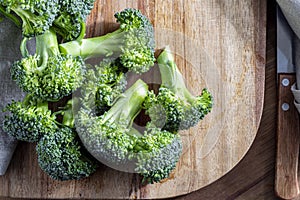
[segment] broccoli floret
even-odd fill
[[[0,12],[4,13],[9,13],[13,12],[21,18],[23,35],[26,37],[31,37],[42,34],[51,27],[54,20],[59,10],[59,0],[38,0],[28,1],[6,0],[2,0],[0,3],[1,8]]]
[[[202,90],[201,95],[195,96],[187,89],[182,75],[177,67],[172,54],[168,46],[164,50],[157,59],[161,76],[162,82],[157,96],[150,94],[146,101],[145,106],[152,121],[165,130],[173,131],[184,130],[188,129],[194,126],[210,112],[212,108],[213,103],[213,99],[211,94],[206,88]]]
[[[135,147],[137,162],[137,168],[134,170],[144,177],[142,182],[150,183],[159,182],[164,179],[169,177],[170,173],[174,170],[182,152],[182,142],[179,134],[175,134],[167,131],[161,130],[160,128],[152,127],[148,123],[146,130],[143,134],[143,137],[140,137]],[[137,148],[140,151],[136,151]]]
[[[97,116],[93,113],[93,109],[81,108],[78,114],[78,119],[76,125],[78,133],[87,149],[94,157],[108,165],[119,165],[127,162],[129,151],[133,149],[137,136],[135,135],[128,134],[132,125],[135,116],[140,112],[143,101],[147,94],[147,86],[143,81],[139,80],[134,84],[121,95],[117,99],[110,109],[101,116]]]
[[[154,56],[154,51],[155,45],[153,27],[149,20],[138,10],[130,8],[115,14],[115,17],[120,24],[120,28],[114,32],[106,34],[107,35],[92,38],[82,39],[60,44],[60,48],[62,52],[68,55],[81,56],[85,59],[93,57],[110,57],[119,58],[122,65],[126,67],[131,71],[142,73],[148,71],[154,64],[155,59]]]
[[[39,140],[42,136],[52,130],[55,126],[55,115],[52,115],[50,110],[48,108],[48,103],[44,101],[37,100],[30,95],[27,95],[22,102],[16,102],[14,101],[5,107],[4,111],[8,111],[11,113],[5,116],[3,123],[3,130],[12,136],[19,140],[30,142],[35,142]]]
[[[181,101],[178,98],[172,91],[166,88],[162,87],[160,87],[157,96],[153,91],[149,91],[148,95],[144,103],[144,107],[146,110],[146,114],[150,115],[151,121],[152,123],[161,128],[164,130],[167,130],[173,132],[177,132],[179,129],[181,124],[179,123],[182,121],[184,108]]]
[[[63,113],[63,120],[61,125],[57,125],[40,139],[37,144],[36,149],[38,157],[38,161],[39,165],[43,171],[47,173],[50,177],[56,180],[77,180],[86,177],[95,172],[98,165],[97,164],[96,160],[92,158],[90,154],[84,149],[81,143],[77,133],[74,128],[73,107],[73,100],[70,100],[65,107],[61,112]]]
[[[56,101],[70,94],[79,87],[80,87],[84,79],[85,67],[84,61],[79,57],[75,57],[68,55],[64,55],[60,54],[56,35],[52,30],[48,30],[43,34],[36,37],[36,51],[34,55],[28,55],[26,47],[26,38],[21,46],[21,50],[24,57],[20,60],[15,62],[11,67],[11,75],[13,80],[15,80],[19,87],[25,92],[32,94],[41,99],[49,101]]]
[[[120,94],[124,92],[127,83],[126,78],[126,69],[120,64],[119,60],[108,59],[104,59],[99,65],[91,67],[86,73],[85,80],[81,88],[81,94],[86,107],[90,107],[95,106],[97,115],[101,115],[111,107],[113,103]]]
[[[84,24],[83,24],[86,20],[86,18],[90,13],[94,5],[95,0],[79,0],[75,1],[71,0],[60,0],[60,3],[61,7],[59,12],[55,20],[54,19],[53,27],[57,33],[61,35],[63,37],[64,41],[70,41],[78,38],[81,32],[84,33],[86,29],[82,30]]]
[[[107,165],[115,169],[138,173],[144,177],[144,181],[149,183],[158,182],[165,178],[167,178],[178,162],[182,149],[181,141],[179,135],[155,127],[150,121],[147,125],[144,131],[140,132],[132,126],[133,121],[140,112],[144,101],[148,91],[147,86],[143,81],[139,80],[118,97],[109,110],[100,116],[96,115],[92,108],[81,107],[77,116],[77,130],[80,137],[88,151],[97,159]]]

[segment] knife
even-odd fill
[[[277,10],[277,71],[278,95],[277,142],[276,162],[275,181],[275,191],[278,196],[284,199],[291,199],[296,197],[299,195],[298,172],[299,146],[300,141],[299,132],[299,115],[294,104],[294,98],[290,88],[296,82],[295,67],[293,60],[293,39],[294,35],[287,23],[279,7]]]
[[[2,122],[6,113],[2,112],[3,108],[14,99],[15,101],[20,100],[25,96],[16,85],[14,81],[11,80],[10,75],[10,66],[13,61],[21,57],[20,53],[19,46],[21,39],[21,31],[11,22],[7,19],[4,18],[0,23],[0,125],[0,175],[4,175],[7,169],[17,144],[17,140],[10,136],[2,130]]]

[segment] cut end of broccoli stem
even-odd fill
[[[160,53],[157,58],[157,62],[161,64],[168,64],[170,62],[175,62],[174,59],[174,57],[171,51],[170,46],[166,45],[168,46],[165,46],[165,48],[160,50]]]

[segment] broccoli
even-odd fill
[[[56,101],[65,96],[67,96],[80,87],[84,78],[85,68],[85,62],[79,57],[75,57],[68,55],[62,55],[59,50],[56,34],[50,29],[43,34],[36,37],[36,51],[34,55],[29,55],[26,48],[26,37],[21,45],[21,51],[23,55],[23,58],[13,63],[11,67],[11,74],[12,78],[23,91],[32,94],[41,99],[49,101]]]
[[[57,125],[55,129],[53,129],[43,136],[38,142],[36,147],[36,151],[38,156],[38,161],[39,165],[43,171],[47,173],[50,177],[56,180],[77,180],[86,177],[95,172],[97,167],[97,163],[86,151],[82,146],[79,139],[78,135],[74,128],[74,124],[72,106],[72,99],[65,108],[68,109],[64,111],[62,125]]]
[[[139,138],[134,149],[136,159],[137,159],[136,167],[135,171],[143,176],[143,183],[151,183],[159,182],[164,179],[169,177],[170,173],[174,170],[182,152],[182,142],[179,134],[175,134],[161,129],[153,126],[151,122],[147,124],[147,125],[142,137]]]
[[[38,100],[34,98],[30,95],[27,95],[22,102],[16,102],[14,101],[5,107],[4,111],[9,111],[11,115],[6,115],[3,122],[3,130],[12,136],[19,140],[30,142],[35,142],[39,140],[42,136],[52,130],[55,126],[55,122],[56,117],[51,112],[48,108],[48,102]]]
[[[158,126],[163,128],[164,130],[168,130],[172,132],[175,132],[179,130],[185,130],[190,128],[194,126],[210,112],[212,108],[213,100],[211,93],[207,89],[203,89],[201,95],[197,96],[192,95],[186,87],[183,77],[176,65],[173,56],[170,51],[169,47],[166,47],[164,51],[161,53],[157,59],[161,76],[162,82],[157,97],[152,91],[148,96],[144,104],[145,108],[147,109],[147,113],[150,117],[152,122]]]
[[[120,24],[120,28],[112,33],[109,33],[103,36],[76,40],[60,44],[61,52],[67,54],[67,55],[80,56],[85,59],[93,57],[102,57],[100,56],[119,58],[122,65],[126,67],[131,71],[142,73],[148,71],[154,64],[155,59],[154,56],[154,51],[155,45],[153,27],[149,20],[138,10],[130,8],[115,14],[115,17]]]
[[[87,70],[84,83],[81,88],[81,93],[83,100],[82,102],[87,104],[86,107],[90,107],[95,106],[97,111],[97,115],[101,115],[110,108],[115,100],[120,94],[124,92],[127,83],[126,78],[126,69],[120,64],[119,60],[109,59],[103,59],[98,66],[94,66]]]
[[[97,116],[94,112],[93,108],[88,109],[83,107],[80,109],[77,116],[78,118],[76,125],[79,135],[82,139],[83,143],[93,156],[109,165],[121,164],[126,162],[129,151],[133,149],[137,136],[133,134],[128,134],[134,119],[141,109],[141,106],[147,93],[147,86],[143,81],[139,80],[118,97],[110,109],[101,116]]]
[[[142,133],[133,127],[133,121],[142,109],[142,105],[147,95],[148,87],[142,80],[138,80],[128,89],[118,97],[109,110],[102,115],[97,116],[93,108],[81,107],[77,115],[76,125],[78,133],[88,151],[98,160],[111,167],[141,174],[144,178],[143,180],[151,183],[160,181],[165,178],[167,178],[178,162],[182,149],[181,141],[179,135],[161,129],[156,127],[149,121],[146,127]]]
[[[6,0],[0,0],[0,12],[12,19],[18,25],[20,21],[20,19],[18,23],[15,17],[12,18],[10,14],[12,12],[19,16],[21,20],[22,24],[22,32],[25,37],[31,37],[42,34],[51,27],[54,20],[59,10],[59,0],[40,0],[28,1]]]
[[[61,6],[58,14],[53,23],[53,27],[56,32],[60,35],[61,35],[65,42],[66,41],[70,41],[76,39],[80,36],[80,33],[84,33],[85,31],[85,27],[84,23],[87,17],[90,13],[94,5],[95,0],[79,0],[75,1],[71,0],[60,0],[60,6]]]
[[[153,91],[149,91],[144,103],[144,107],[146,110],[146,114],[150,115],[151,121],[152,123],[161,128],[164,130],[167,130],[172,132],[176,132],[179,130],[183,116],[184,109],[182,103],[179,99],[170,89],[162,87],[161,88],[160,86],[158,95],[156,95]]]

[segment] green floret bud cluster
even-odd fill
[[[129,70],[141,73],[148,71],[150,67],[154,65],[154,50],[155,46],[154,35],[153,27],[150,22],[139,10],[131,9],[126,9],[123,11],[115,14],[115,17],[120,24],[120,30],[126,31],[125,38],[125,44],[122,49],[122,53],[120,57],[122,63],[129,68]]]
[[[63,127],[50,132],[43,137],[37,144],[36,149],[38,156],[38,162],[40,167],[44,171],[52,178],[56,180],[77,180],[88,176],[96,171],[97,163],[84,154],[86,152],[81,150],[83,148],[79,142],[78,136],[76,132],[71,128],[67,127]]]
[[[163,87],[160,87],[157,95],[155,95],[153,91],[149,91],[149,93],[144,103],[145,108],[147,108],[146,112],[149,116],[151,118],[151,122],[164,130],[167,130],[173,132],[177,132],[181,123],[177,122],[182,122],[183,118],[184,118],[183,113],[184,110],[180,100],[175,96],[175,94],[168,89]]]
[[[5,111],[10,112],[10,114],[6,116],[3,122],[3,130],[17,139],[28,142],[37,142],[36,150],[38,157],[38,163],[42,170],[55,180],[77,180],[91,175],[96,169],[98,165],[96,160],[85,150],[74,128],[74,122],[72,105],[75,100],[70,100],[61,110],[54,112],[48,109],[49,103],[46,101],[41,101],[28,94],[22,102],[13,102],[6,106]],[[63,117],[62,123],[59,122],[57,118],[60,113]]]
[[[134,144],[137,138],[136,136],[128,135],[124,129],[113,122],[109,123],[104,123],[99,119],[91,119],[96,122],[88,125],[90,126],[83,125],[79,125],[77,130],[80,135],[82,141],[91,154],[100,161],[104,161],[105,164],[110,165],[125,165],[128,163],[129,151],[134,148]]]
[[[41,60],[41,57],[37,55],[31,55],[23,59],[14,63],[11,67],[11,73],[12,77],[24,92],[29,93],[38,97],[45,100],[54,101],[61,99],[62,97],[70,95],[74,90],[80,87],[84,79],[85,67],[83,60],[79,57],[76,58],[69,55],[65,56],[57,56],[48,58],[47,66],[45,66],[43,70],[40,70],[38,66]]]
[[[138,163],[137,161],[137,166],[136,171],[140,173],[143,177],[143,182],[153,183],[158,182],[169,177],[170,173],[176,168],[176,164],[179,160],[180,156],[182,152],[182,143],[179,135],[171,133],[167,131],[162,131],[159,129],[151,129],[150,133],[146,132],[143,138],[139,141],[139,145],[142,145],[144,150],[140,152],[138,152],[137,157]]]
[[[195,103],[186,109],[186,112],[185,112],[180,125],[182,129],[187,129],[196,125],[201,120],[211,111],[213,104],[213,98],[211,93],[205,88],[202,91],[201,95],[199,96],[195,99]]]
[[[6,115],[3,124],[3,130],[10,135],[20,140],[28,142],[35,142],[39,140],[42,136],[46,134],[50,131],[56,126],[54,122],[55,118],[52,114],[50,110],[48,110],[48,102],[39,102],[28,95],[23,102],[18,102],[14,101],[6,106],[5,110],[11,113],[10,115]]]
[[[90,13],[94,5],[94,0],[83,0],[79,1],[67,0],[60,0],[59,2],[61,7],[59,12],[53,23],[53,26],[57,33],[63,37],[64,41],[70,41],[75,39],[79,37],[79,36],[82,31],[82,24]]]
[[[117,97],[122,93],[123,93],[127,85],[126,74],[127,69],[120,64],[118,60],[109,59],[105,59],[99,63],[99,65],[94,66],[87,70],[86,78],[81,88],[81,93],[84,100],[82,102],[87,104],[86,107],[90,107],[95,106],[97,114],[102,114],[109,109]]]

